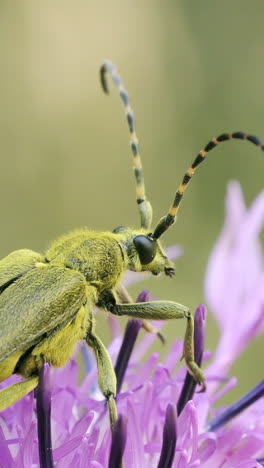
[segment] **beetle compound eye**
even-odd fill
[[[127,229],[125,228],[127,227],[121,226],[117,227],[111,232],[116,233],[118,233]]]
[[[139,235],[134,238],[134,241],[133,241],[139,256],[141,264],[145,265],[146,264],[151,263],[154,258],[156,254],[157,246],[156,241],[146,236],[143,235]]]

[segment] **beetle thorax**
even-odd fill
[[[105,289],[113,288],[121,279],[127,267],[126,257],[115,237],[112,233],[98,233],[84,229],[59,238],[52,246],[47,253],[46,259],[51,262],[61,263],[69,268],[77,270],[84,274],[86,280],[97,288],[99,292]]]

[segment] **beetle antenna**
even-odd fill
[[[141,221],[141,226],[147,229],[150,228],[152,220],[152,208],[150,202],[146,199],[145,188],[141,158],[139,152],[139,146],[135,128],[135,120],[134,113],[131,107],[129,96],[125,88],[114,64],[109,61],[104,61],[100,69],[100,79],[103,90],[106,94],[109,94],[108,83],[107,85],[106,75],[107,71],[110,74],[113,81],[119,92],[120,97],[125,107],[125,111],[129,129],[131,141],[131,146],[133,157],[133,168],[136,180],[136,199],[139,209]]]
[[[175,195],[173,203],[170,208],[168,214],[161,219],[156,227],[154,232],[153,237],[157,239],[175,222],[178,211],[185,191],[198,165],[203,162],[209,152],[213,149],[220,143],[234,139],[246,140],[252,143],[264,151],[264,144],[260,141],[258,137],[251,135],[239,131],[230,134],[228,133],[224,133],[217,137],[212,139],[198,154],[193,163],[188,169],[185,173],[182,181]]]

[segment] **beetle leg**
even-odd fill
[[[9,386],[5,388],[0,391],[0,411],[4,410],[10,406],[23,397],[35,388],[38,384],[38,380],[40,379],[35,375],[15,384]]]
[[[192,315],[187,307],[178,303],[170,301],[151,301],[153,302],[148,302],[124,304],[115,304],[110,307],[110,312],[116,315],[124,315],[133,318],[151,320],[188,319],[184,341],[184,356],[187,367],[190,373],[194,378],[198,384],[202,385],[202,391],[205,391],[206,387],[203,373],[199,366],[196,363],[194,359],[194,320]]]
[[[144,332],[156,334],[162,343],[163,344],[165,344],[165,339],[161,332],[150,323],[149,321],[143,319],[141,320],[142,324],[142,328],[146,331]],[[132,303],[134,302],[131,297],[126,288],[120,283],[117,288],[117,293],[121,303],[123,304],[128,303]]]
[[[154,334],[158,337],[162,344],[165,344],[166,342],[166,340],[162,333],[148,321],[146,320],[142,320],[142,327],[145,331],[145,332]]]
[[[115,401],[116,391],[116,377],[112,363],[109,355],[106,349],[100,339],[96,335],[93,331],[88,331],[86,338],[86,342],[94,351],[97,363],[98,371],[98,382],[101,390],[103,394],[107,400],[111,427],[112,431],[117,419],[117,410]]]

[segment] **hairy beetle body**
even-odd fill
[[[170,264],[159,243],[155,258],[147,265],[142,265],[133,240],[139,236],[143,237],[144,230],[136,231],[126,228],[117,233],[105,232],[97,233],[84,228],[60,237],[47,252],[45,256],[26,249],[13,252],[0,262],[0,322],[5,324],[0,333],[0,382],[15,372],[27,378],[36,373],[45,361],[56,367],[64,365],[71,356],[78,341],[85,339],[91,318],[91,312],[94,305],[98,304],[102,307],[106,307],[103,291],[112,291],[112,297],[116,296],[115,290],[119,284],[125,271],[129,268],[134,271],[148,270],[156,274],[165,269]],[[14,319],[19,320],[19,324],[14,327]]]
[[[120,226],[112,232],[94,232],[87,229],[81,229],[63,236],[53,243],[45,256],[26,249],[13,252],[0,262],[0,382],[14,373],[20,373],[26,380],[0,390],[0,410],[5,409],[37,386],[39,370],[45,362],[57,367],[64,365],[72,354],[78,341],[84,340],[93,349],[97,362],[99,386],[108,403],[111,427],[113,428],[117,419],[116,399],[116,376],[108,353],[95,331],[95,323],[92,312],[94,306],[98,306],[114,314],[140,319],[146,331],[155,331],[147,320],[187,319],[183,353],[188,370],[205,391],[205,382],[203,373],[194,358],[194,321],[188,307],[171,301],[154,301],[134,304],[126,291],[120,283],[126,270],[139,272],[145,271],[155,275],[162,273],[172,277],[175,269],[168,259],[159,240],[175,221],[186,189],[198,166],[205,160],[208,153],[221,143],[233,139],[246,140],[263,150],[264,146],[257,137],[243,132],[224,133],[213,139],[199,152],[192,164],[186,171],[167,214],[161,218],[156,227],[152,229],[152,207],[146,196],[142,167],[135,127],[135,121],[128,95],[114,65],[106,60],[101,68],[100,73],[103,90],[108,93],[106,73],[110,74],[124,105],[130,134],[133,159],[133,166],[136,182],[136,198],[142,226],[137,230]]]

